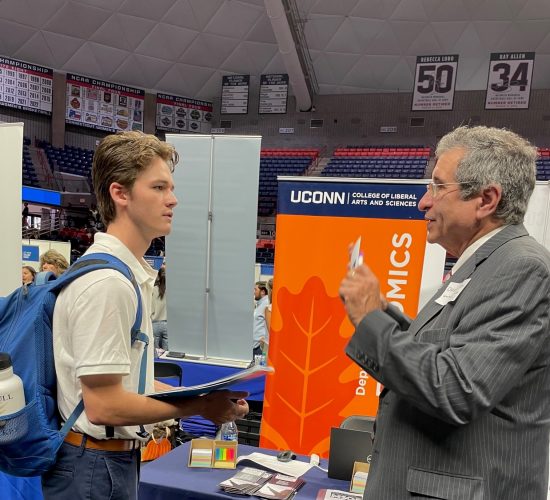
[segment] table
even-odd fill
[[[194,499],[200,500],[237,498],[224,492],[217,486],[220,482],[234,475],[239,467],[232,469],[187,468],[190,441],[154,461],[142,466],[139,491],[139,500],[171,500]],[[326,473],[317,468],[313,467],[303,477],[306,482],[294,498],[299,499],[315,499],[319,489],[325,488],[349,491],[350,482],[328,478]],[[238,451],[239,456],[257,452],[275,455],[277,451],[260,448],[239,444]],[[308,457],[297,455],[299,460],[309,461]],[[327,460],[321,460],[321,466],[327,469]]]

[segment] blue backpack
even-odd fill
[[[143,393],[145,388],[146,359],[148,339],[140,330],[142,311],[140,290],[129,267],[113,255],[99,253],[84,255],[58,278],[39,285],[25,285],[6,297],[0,299],[0,352],[10,353],[14,372],[23,380],[26,406],[16,413],[0,417],[0,470],[14,476],[35,476],[43,474],[54,465],[57,453],[67,434],[84,409],[83,400],[79,403],[64,425],[60,428],[56,397],[56,379],[53,350],[52,327],[54,306],[59,292],[72,281],[89,272],[102,269],[114,269],[120,272],[132,282],[138,298],[138,309],[129,340],[133,343],[138,340],[146,343],[141,362],[138,393]]]

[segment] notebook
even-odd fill
[[[370,463],[372,452],[372,440],[370,432],[341,428],[331,428],[330,441],[328,475],[331,478],[350,481],[355,461]]]

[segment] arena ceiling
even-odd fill
[[[156,91],[209,100],[220,95],[222,74],[251,74],[252,83],[258,82],[260,74],[286,72],[263,0],[0,0],[0,55],[51,67],[58,71],[76,73]],[[460,54],[456,90],[484,89],[486,85],[490,52],[517,51],[536,51],[532,88],[550,88],[550,0],[295,0],[299,11],[321,94],[332,94],[411,91],[417,55]]]

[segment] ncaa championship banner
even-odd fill
[[[349,415],[376,415],[380,385],[345,355],[344,349],[354,331],[338,295],[339,284],[346,273],[349,259],[348,247],[361,237],[364,262],[373,269],[380,281],[381,291],[388,300],[414,318],[422,301],[421,288],[429,289],[430,296],[441,284],[446,253],[440,247],[426,244],[427,225],[417,206],[427,187],[421,181],[385,181],[315,178],[279,178],[276,250],[275,256],[273,301],[268,361],[275,369],[275,374],[267,377],[262,420],[260,446],[278,449],[289,449],[307,455],[314,453],[328,457],[330,428],[339,426],[342,420]],[[423,265],[429,257],[430,265]]]

